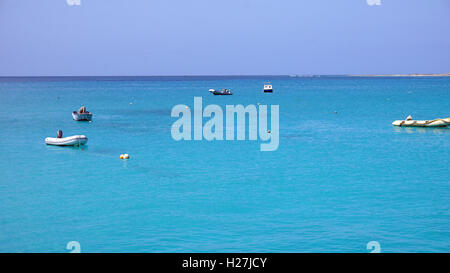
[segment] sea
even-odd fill
[[[395,128],[391,122],[411,116],[419,121],[450,117],[450,77],[356,77],[334,76],[309,77],[269,76],[181,76],[177,77],[64,77],[0,78],[0,252],[330,252],[450,252],[450,128]],[[226,105],[277,105],[279,109],[279,147],[273,151],[260,151],[261,140],[174,140],[170,130],[177,118],[171,116],[172,107],[182,104],[193,110],[194,97],[201,97],[203,106],[214,104],[226,109]],[[46,146],[45,137],[56,137],[57,130],[62,130],[65,136],[84,134],[89,138],[87,145],[79,147]],[[82,106],[93,113],[93,122],[75,122],[70,114]],[[215,96],[207,91],[211,88],[228,88],[234,93],[230,96]],[[265,81],[271,81],[274,93],[262,93]],[[125,152],[131,157],[127,160],[119,159]]]

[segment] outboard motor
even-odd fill
[[[63,134],[62,130],[58,130],[57,133],[57,138],[62,138]]]

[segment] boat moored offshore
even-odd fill
[[[72,112],[72,116],[75,121],[91,121],[92,119],[92,113],[87,111],[85,106],[82,106],[78,111],[74,111]]]
[[[79,146],[83,145],[87,143],[88,139],[85,135],[73,135],[75,136],[64,137],[66,138],[62,138],[55,137],[57,138],[52,137],[48,137],[44,140],[47,145],[66,146]]]
[[[232,95],[233,93],[228,89],[217,90],[213,89],[209,89],[209,93],[210,92],[214,95]]]
[[[397,120],[392,123],[394,126],[409,127],[445,127],[449,125],[450,125],[450,118],[446,118],[442,119],[440,118],[432,120],[413,120],[411,116],[409,116],[404,120]]]
[[[264,87],[263,92],[267,93],[271,93],[273,92],[273,88],[271,83],[269,82],[268,82],[264,84]]]

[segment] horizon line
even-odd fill
[[[387,74],[375,73],[366,74],[357,73],[353,74],[217,74],[203,75],[199,74],[175,75],[0,75],[0,78],[42,78],[83,77],[90,77],[94,78],[105,77],[306,77],[329,76],[362,76],[360,77],[369,76],[376,76],[380,77],[387,76],[385,77],[394,76],[450,76],[450,73],[397,73]]]

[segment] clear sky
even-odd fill
[[[291,74],[446,73],[450,72],[450,0],[80,0],[81,5],[68,5],[66,0],[0,0],[0,76],[107,75],[226,75]],[[374,3],[381,1],[381,5],[369,5],[367,1]]]

